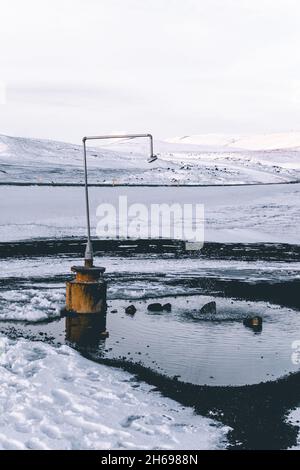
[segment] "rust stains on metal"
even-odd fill
[[[66,283],[66,310],[75,312],[79,314],[106,314],[106,298],[107,284],[103,277],[104,270],[106,269],[102,267],[74,266],[70,269],[77,274],[76,275],[75,279]]]

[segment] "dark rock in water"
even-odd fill
[[[169,303],[167,303],[163,305],[160,303],[152,303],[154,304],[149,304],[147,308],[149,311],[156,312],[160,312],[165,311],[170,312],[172,308],[172,305]]]
[[[261,332],[262,330],[262,325],[263,321],[262,317],[258,316],[254,316],[256,317],[249,317],[243,320],[243,323],[245,327],[250,328],[254,331],[257,332]]]
[[[125,313],[128,314],[133,315],[135,314],[137,310],[135,306],[133,305],[129,305],[129,306],[125,308]]]
[[[162,304],[158,303],[151,303],[153,304],[149,304],[147,308],[149,311],[158,312],[162,311],[163,309],[163,308]]]
[[[167,303],[163,305],[162,308],[164,311],[170,312],[172,308],[172,305],[169,303]]]
[[[216,314],[216,304],[215,300],[204,305],[200,310],[200,314]]]

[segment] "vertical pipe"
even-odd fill
[[[85,253],[85,265],[89,267],[93,266],[93,253],[91,241],[90,220],[89,203],[88,184],[87,165],[86,144],[86,138],[83,138],[84,156],[84,164],[85,186],[85,195],[86,207],[87,229],[87,241]]]
[[[153,148],[153,138],[151,134],[149,134],[150,142],[150,157],[151,159],[154,155]]]

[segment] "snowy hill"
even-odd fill
[[[88,154],[89,178],[90,183],[109,184],[200,184],[225,184],[270,183],[296,181],[300,179],[300,133],[290,133],[259,136],[237,137],[213,134],[189,136],[154,142],[155,152],[160,158],[152,164],[146,163],[149,152],[149,142],[145,139],[125,140],[101,142],[101,147],[89,147]],[[17,182],[52,183],[83,183],[83,161],[82,146],[63,142],[4,136],[0,134],[0,183]]]
[[[241,149],[246,150],[274,150],[295,149],[300,150],[300,132],[289,132],[285,133],[262,134],[238,136],[234,135],[230,136],[225,134],[205,134],[186,136],[173,138],[168,140],[171,143],[196,145],[216,147],[219,148]]]

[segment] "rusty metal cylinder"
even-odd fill
[[[103,274],[106,268],[100,267],[74,266],[70,269],[77,274],[76,275],[75,279],[66,283],[66,310],[80,314],[106,314],[106,300],[107,284],[103,277]]]

